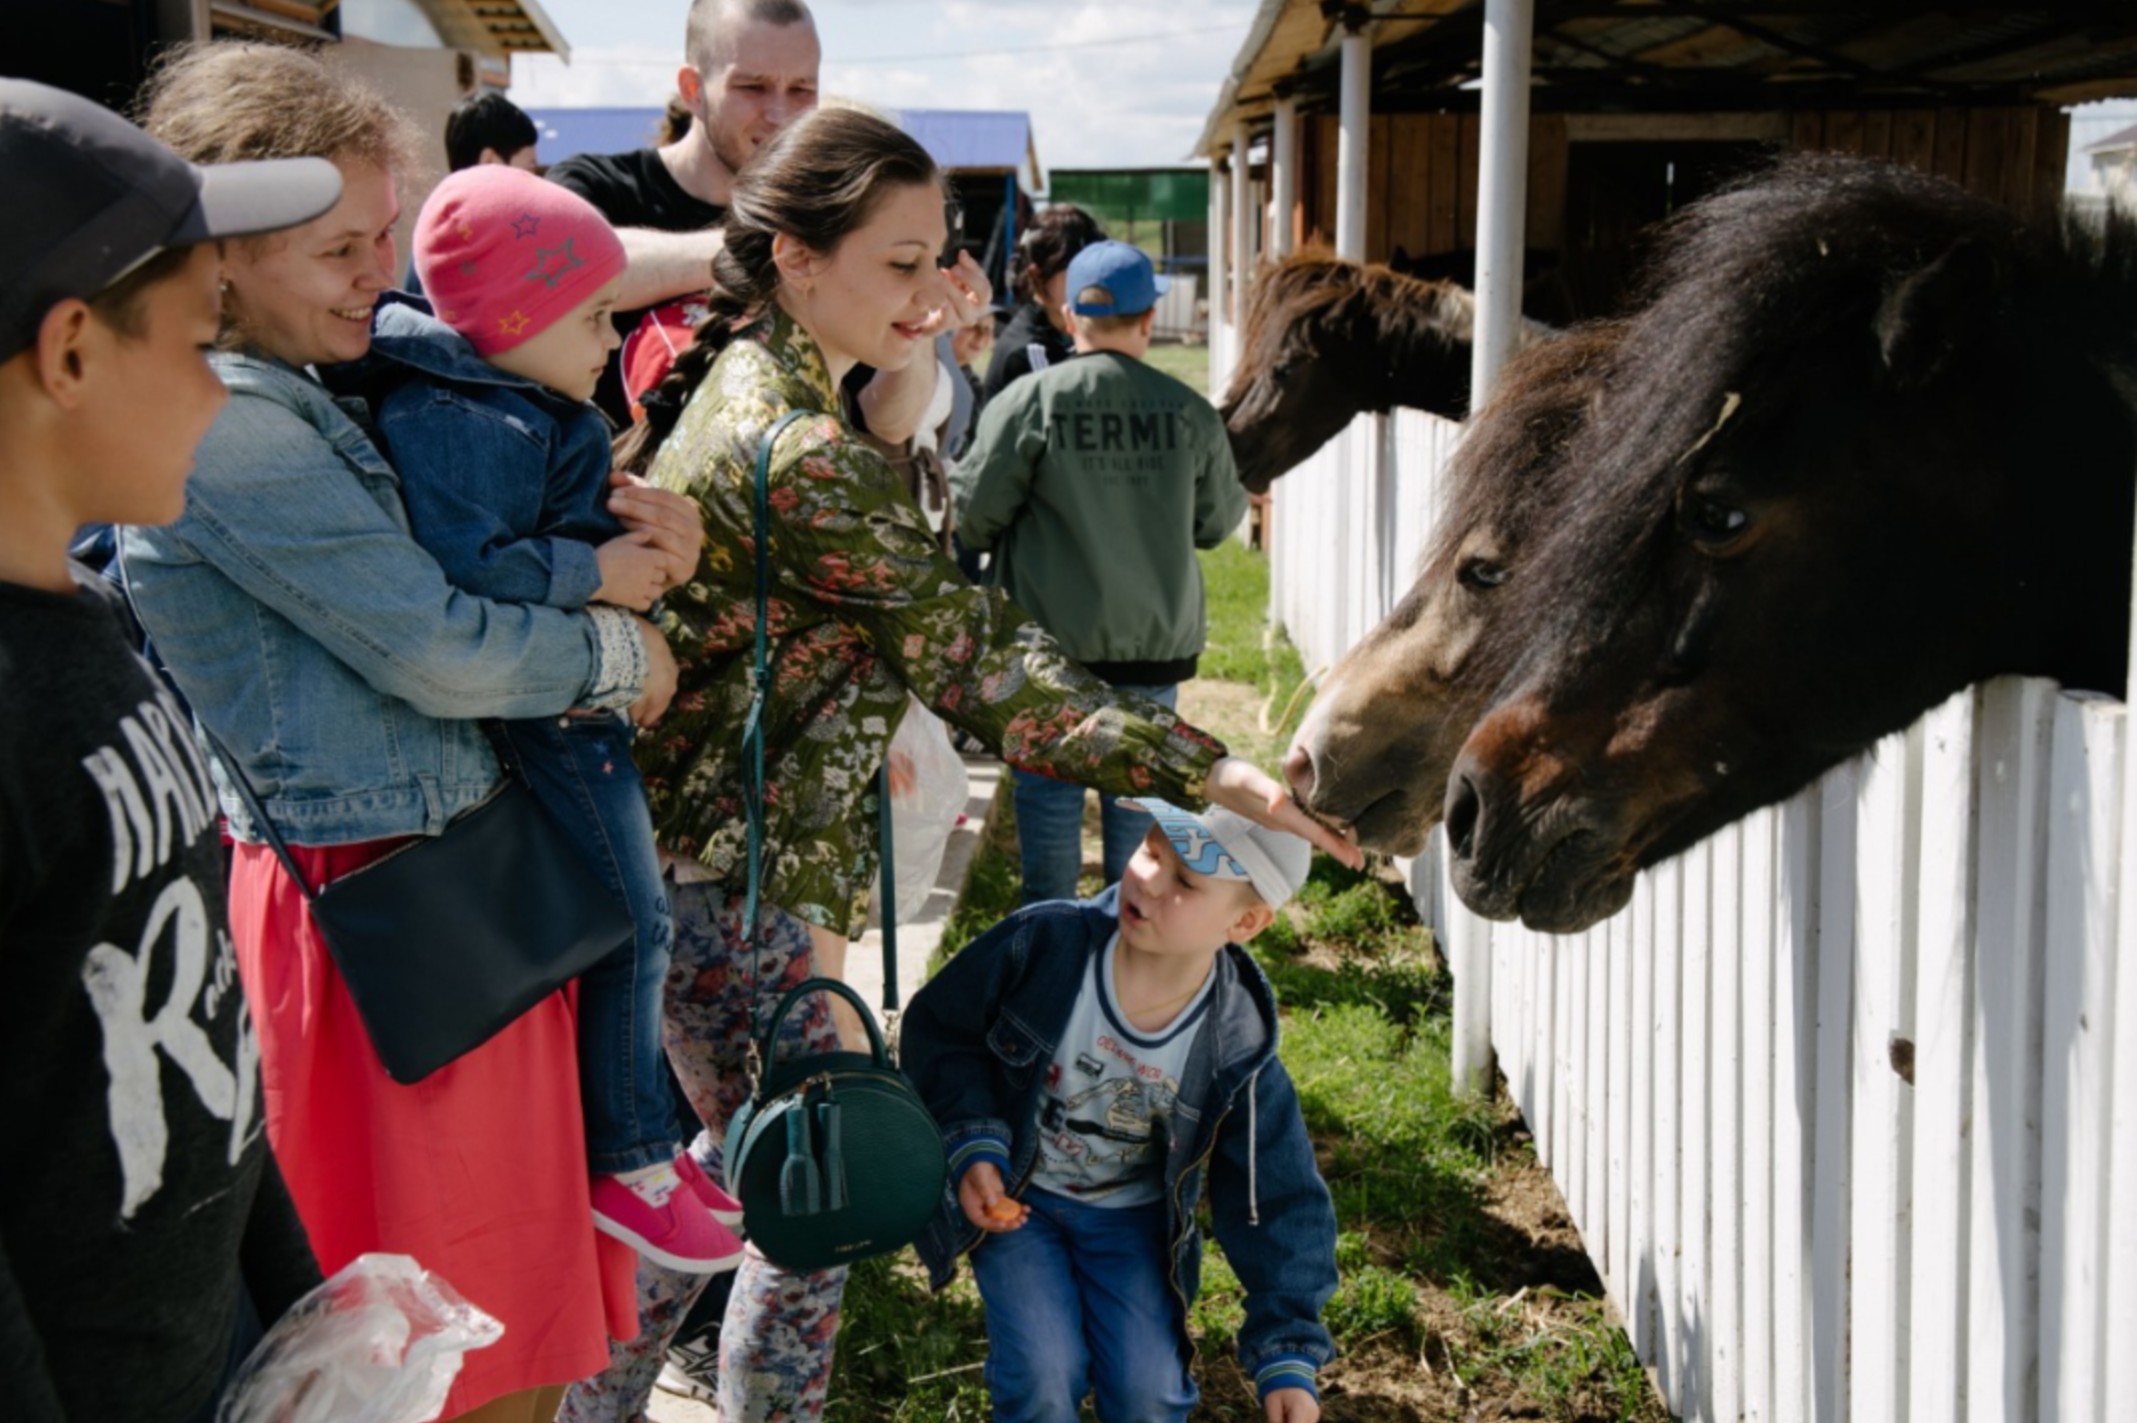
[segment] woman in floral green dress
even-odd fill
[[[648,406],[648,422],[618,460],[699,501],[709,537],[697,577],[665,598],[680,687],[664,722],[637,747],[660,842],[675,855],[675,947],[665,1022],[670,1056],[708,1129],[695,1148],[714,1179],[726,1121],[743,1096],[742,1058],[753,1018],[814,968],[838,974],[849,938],[861,932],[877,862],[875,773],[911,694],[1018,766],[1120,794],[1148,793],[1187,805],[1209,800],[1295,832],[1354,862],[1357,850],[1303,815],[1274,780],[1162,706],[1112,689],[1074,662],[1001,591],[973,586],[946,557],[890,466],[842,419],[839,384],[856,362],[890,370],[927,355],[952,293],[935,260],[947,239],[941,178],[925,151],[893,126],[853,110],[823,110],[795,123],[754,158],[734,187],[711,317]],[[720,1339],[720,1415],[725,1423],[820,1416],[844,1271],[792,1276],[751,1251],[739,1272]],[[771,695],[765,716],[766,788],[762,950],[744,956],[740,904],[746,872],[741,730],[751,696],[754,626],[753,477],[764,436],[789,411],[807,412],[777,439],[769,466]],[[580,1388],[563,1417],[633,1418],[694,1282],[641,1266],[642,1339],[620,1347],[609,1374]],[[802,1032],[824,1046],[833,1032],[821,1008]]]

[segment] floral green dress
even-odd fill
[[[720,355],[651,466],[653,482],[692,497],[702,510],[708,545],[694,580],[666,596],[666,630],[679,666],[679,690],[665,719],[636,743],[659,843],[704,865],[736,893],[746,879],[741,733],[750,699],[754,625],[753,474],[762,436],[789,410],[815,411],[782,433],[770,464],[772,694],[766,712],[765,899],[813,924],[854,937],[862,931],[877,861],[875,773],[912,693],[950,722],[983,740],[1013,766],[1115,793],[1199,804],[1207,773],[1226,748],[1158,704],[1113,690],[1073,661],[1000,590],[973,586],[941,552],[934,535],[885,460],[840,419],[838,392],[815,340],[777,310],[738,335]]]

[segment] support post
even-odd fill
[[[1336,238],[1336,255],[1345,261],[1364,261],[1370,118],[1371,39],[1364,31],[1362,20],[1350,19],[1340,50],[1340,91]]]
[[[1231,361],[1231,331],[1227,312],[1230,235],[1227,225],[1229,188],[1224,154],[1213,154],[1210,171],[1207,281],[1206,300],[1210,362],[1210,388],[1213,394],[1221,394],[1229,384]]]
[[[1534,0],[1486,0],[1477,246],[1477,317],[1472,362],[1472,409],[1480,406],[1513,347],[1519,325],[1525,239],[1525,209]],[[1456,987],[1453,1077],[1458,1090],[1489,1094],[1493,1084],[1491,934],[1481,923],[1451,910],[1450,917],[1462,921],[1451,936]]]
[[[1243,322],[1248,292],[1252,279],[1254,245],[1251,230],[1255,209],[1251,198],[1249,130],[1243,118],[1234,121],[1232,132],[1230,262],[1231,293],[1230,308],[1235,329]]]
[[[1524,257],[1534,0],[1486,0],[1485,18],[1477,249],[1477,318],[1472,360],[1472,409],[1480,407],[1514,346],[1520,320]]]
[[[1298,181],[1298,125],[1297,100],[1288,97],[1278,99],[1274,108],[1270,166],[1271,184],[1271,219],[1270,254],[1279,260],[1294,251]]]

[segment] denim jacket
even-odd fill
[[[121,564],[138,616],[199,720],[233,753],[276,825],[298,843],[334,846],[414,833],[434,834],[496,786],[500,768],[476,718],[533,716],[632,700],[618,637],[637,637],[628,620],[486,601],[457,589],[411,537],[395,472],[348,410],[304,371],[248,352],[213,357],[231,397],[200,447],[181,518],[167,527],[127,527],[121,538]],[[243,806],[225,786],[223,803],[235,835],[259,838]]]
[[[575,610],[588,603],[601,583],[594,547],[624,532],[605,506],[612,464],[608,421],[592,404],[572,401],[481,360],[467,339],[405,298],[392,294],[380,303],[371,353],[364,361],[321,373],[331,388],[371,395],[379,438],[398,477],[414,535],[458,589],[492,599]]]
[[[1335,1352],[1319,1313],[1337,1285],[1334,1214],[1290,1078],[1276,1054],[1277,1016],[1273,991],[1256,963],[1236,945],[1218,955],[1210,1013],[1190,1054],[1163,1147],[1163,1179],[1171,1244],[1170,1279],[1177,1303],[1172,1322],[1184,1340],[1187,1308],[1198,1291],[1202,1243],[1195,1210],[1206,1188],[1216,1238],[1247,1293],[1238,1353],[1263,1395],[1282,1387],[1314,1387],[1315,1373]],[[1117,887],[1091,900],[1050,902],[1018,911],[954,956],[914,997],[900,1027],[901,1064],[943,1129],[952,1167],[943,1207],[915,1244],[938,1290],[954,1276],[957,1258],[981,1241],[955,1200],[957,1180],[975,1160],[1007,1161],[1003,1179],[1018,1190],[1035,1170],[1039,1148],[1037,1114],[1046,1071],[1090,966],[1117,929]]]

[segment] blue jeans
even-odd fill
[[[1024,905],[1079,897],[1077,880],[1082,866],[1082,822],[1086,791],[1082,786],[1019,770],[1013,771],[1013,792],[1020,852]],[[1104,885],[1117,883],[1152,823],[1149,815],[1123,807],[1118,797],[1100,793]],[[1169,708],[1177,704],[1178,685],[1121,687],[1116,690],[1138,694]]]
[[[591,1171],[600,1174],[623,1173],[674,1159],[680,1136],[661,1038],[664,985],[673,927],[643,788],[629,751],[633,728],[618,714],[605,713],[510,721],[503,726],[525,777],[543,806],[572,833],[632,916],[637,934],[580,977],[578,1008],[579,1065]]]
[[[1031,1211],[1021,1229],[987,1238],[970,1257],[985,1309],[989,1349],[984,1372],[996,1423],[1075,1423],[1082,1397],[1093,1392],[1100,1423],[1179,1423],[1197,1403],[1167,1275],[1166,1202],[1107,1209],[1034,1188],[1026,1197]]]

